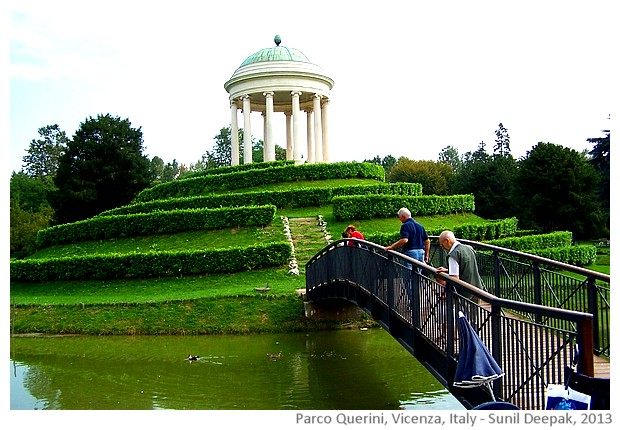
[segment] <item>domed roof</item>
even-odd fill
[[[263,62],[278,61],[292,61],[310,63],[307,57],[300,51],[296,49],[282,46],[280,46],[281,41],[280,36],[276,35],[274,39],[276,46],[274,47],[261,49],[248,57],[245,60],[240,66],[241,67],[251,64]]]

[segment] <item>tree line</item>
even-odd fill
[[[413,160],[403,157],[386,156],[363,160],[383,165],[388,182],[421,182],[425,195],[474,194],[477,214],[489,220],[517,216],[521,227],[543,231],[570,230],[579,238],[609,237],[609,131],[605,129],[606,137],[588,139],[594,146],[590,152],[582,153],[554,144],[540,142],[520,160],[515,160],[510,153],[510,139],[507,131],[500,122],[492,155],[487,153],[485,143],[481,142],[477,150],[460,155],[456,147],[448,146],[439,153],[437,161]],[[129,204],[138,193],[149,186],[181,178],[187,173],[231,164],[231,126],[223,127],[215,137],[212,149],[205,152],[201,159],[187,166],[176,161],[166,163],[158,155],[150,159],[145,154],[141,128],[134,128],[129,120],[107,114],[87,118],[70,139],[56,124],[39,128],[39,139],[33,139],[23,159],[23,169],[11,175],[10,196],[11,254],[34,252],[36,232],[43,227],[86,219],[106,210]],[[251,138],[253,162],[263,161],[263,141]],[[286,150],[276,144],[276,160],[286,159]],[[243,130],[239,129],[240,163],[243,163]]]
[[[437,161],[414,160],[404,157],[397,159],[391,155],[365,160],[383,165],[386,170],[386,180],[393,182],[417,182],[422,184],[424,194],[473,194],[475,199],[475,213],[483,218],[498,219],[516,216],[522,229],[530,229],[545,233],[556,231],[571,231],[577,240],[609,237],[610,219],[610,130],[602,130],[606,136],[586,139],[594,147],[589,151],[580,152],[557,144],[540,142],[518,160],[511,155],[509,131],[500,122],[492,154],[488,154],[485,141],[480,142],[475,151],[462,154],[453,146],[447,146],[440,151]]]

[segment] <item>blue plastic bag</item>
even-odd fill
[[[591,396],[567,387],[563,385],[553,384],[549,384],[547,387],[547,395],[546,410],[589,410],[590,408]]]

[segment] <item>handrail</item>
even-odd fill
[[[485,243],[462,239],[458,239],[459,242],[470,245],[474,247],[491,251],[498,251],[510,255],[523,258],[540,263],[585,276],[590,276],[602,281],[609,283],[610,281],[610,275],[590,270],[585,268],[574,266],[568,264],[532,254],[522,252]],[[438,236],[429,236],[430,239],[438,238]]]
[[[485,251],[491,253],[491,258],[495,261],[486,278],[492,280],[490,287],[496,296],[501,297],[508,293],[507,288],[502,288],[499,267],[505,267],[509,264],[518,264],[527,261],[531,264],[530,280],[533,284],[531,295],[519,294],[519,300],[539,304],[545,304],[545,295],[547,301],[555,301],[552,307],[560,307],[575,310],[584,310],[593,315],[594,345],[595,353],[609,357],[610,353],[610,279],[609,275],[542,257],[489,244],[468,240],[458,239],[462,243],[470,245],[479,252],[477,257],[479,266],[484,266],[483,260],[490,257],[484,255]],[[560,270],[584,277],[585,281],[564,275],[558,274]],[[439,247],[433,243],[431,254],[436,254]],[[554,284],[562,284],[563,291],[554,288]],[[440,252],[440,260],[444,259],[444,253]],[[543,279],[545,274],[549,280],[545,283]],[[598,285],[597,281],[603,282],[608,285]],[[430,236],[432,240],[438,236]],[[541,290],[546,289],[546,294]],[[526,277],[525,273],[520,276]]]

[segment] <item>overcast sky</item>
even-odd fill
[[[476,150],[482,140],[491,153],[499,122],[508,129],[513,156],[521,157],[541,140],[581,150],[592,149],[586,138],[603,136],[600,130],[610,128],[612,68],[608,56],[617,49],[610,1],[386,1],[378,2],[318,0],[293,2],[240,0],[233,2],[175,0],[159,1],[108,0],[104,2],[56,0],[36,1],[22,0],[5,2],[9,6],[10,72],[10,171],[19,171],[31,140],[39,138],[38,128],[56,123],[70,137],[88,117],[106,114],[130,119],[132,126],[142,128],[146,155],[189,165],[213,148],[214,136],[230,123],[229,100],[223,85],[247,57],[262,48],[272,47],[275,34],[280,34],[283,46],[297,48],[335,80],[330,103],[330,137],[332,161],[361,160],[377,155],[436,160],[441,149],[452,144],[461,154]],[[262,139],[262,120],[254,115],[251,132],[256,139]],[[276,133],[276,143],[285,148],[284,116]]]

